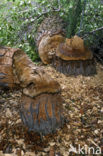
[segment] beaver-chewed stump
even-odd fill
[[[64,123],[63,113],[61,112],[62,108],[62,102],[61,93],[60,95],[61,89],[59,83],[52,79],[45,71],[45,70],[40,67],[37,67],[22,50],[18,49],[0,47],[0,88],[11,88],[18,87],[18,86],[22,88],[22,96],[20,100],[21,107],[20,111],[20,115],[23,122],[25,126],[27,126],[30,131],[38,132],[39,133],[45,135],[56,131],[56,129],[62,127]]]
[[[81,75],[87,76],[96,74],[96,68],[95,61],[94,61],[92,52],[86,47],[85,48],[84,42],[80,37],[76,36],[74,36],[74,37],[70,39],[66,39],[64,43],[59,44],[59,45],[56,50],[56,56],[55,56],[53,61],[53,65],[58,71],[68,75],[78,75],[83,74]]]
[[[96,68],[92,53],[86,46],[85,48],[84,42],[81,38],[75,35],[73,38],[69,39],[66,38],[64,34],[65,34],[64,28],[64,24],[60,17],[59,16],[55,16],[53,17],[48,17],[43,21],[38,29],[37,38],[36,40],[38,49],[39,55],[41,59],[44,64],[52,64],[58,71],[63,73],[67,75],[82,75],[87,76],[96,74]]]
[[[59,95],[53,94],[41,94],[34,98],[31,98],[24,95],[22,98],[22,102],[21,117],[25,125],[28,127],[30,131],[33,131],[38,132],[45,135],[50,133],[55,132],[56,128],[62,127],[63,123],[63,118],[61,114],[61,108],[60,103],[61,105],[61,99]]]

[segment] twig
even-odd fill
[[[101,28],[97,28],[97,29],[87,33],[91,34],[97,31],[103,30],[103,27],[99,27]]]
[[[97,144],[91,139],[89,139],[95,146],[99,147],[98,144]]]
[[[94,56],[98,58],[98,61],[99,59],[102,64],[103,64],[103,60],[101,58],[98,54],[94,53]]]
[[[85,33],[85,36],[84,34],[83,38],[88,37],[89,34],[93,34],[98,31],[103,30],[103,27],[99,27],[101,28],[98,28],[92,31]]]
[[[30,8],[30,9],[23,10],[18,12],[18,14],[25,13],[32,10],[36,10],[34,8]]]
[[[36,8],[31,8],[26,10],[23,10],[23,11],[18,12],[20,15],[21,13],[25,13],[29,11],[34,10],[36,11],[38,8],[40,8],[39,4],[38,6],[36,6],[37,5],[37,2],[35,6]],[[57,9],[53,8],[53,11],[56,11],[56,12],[61,10],[60,0],[57,0],[58,3],[58,8]],[[36,8],[37,8],[37,9]],[[44,8],[43,9],[44,9]]]

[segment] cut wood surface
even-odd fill
[[[64,42],[65,39],[64,35],[65,37],[64,29],[64,25],[63,21],[59,15],[57,16],[58,15],[53,16],[55,15],[51,16],[50,16],[44,19],[40,25],[38,29],[36,40],[37,45],[38,49],[38,52],[41,59],[44,64],[50,64],[52,62],[53,56],[55,56],[56,49],[59,44],[63,42]]]
[[[56,54],[56,50],[59,44],[63,42],[64,42],[65,38],[61,35],[55,35],[53,36],[45,35],[40,42],[39,47],[38,45],[38,49],[39,55],[41,59],[44,64],[50,64],[52,62],[53,58]]]
[[[70,60],[76,60],[74,61],[79,60],[91,60],[93,57],[93,55],[91,51],[86,47],[85,48],[84,42],[80,37],[76,36],[74,36],[74,37],[70,39],[66,38],[66,39],[65,43],[58,44],[60,45],[58,46],[56,51],[56,55],[63,60],[69,61]]]
[[[15,80],[13,72],[13,66],[12,68],[13,64],[13,58],[12,58],[16,50],[16,49],[11,48],[7,47],[0,47],[0,87],[5,88],[3,87],[9,88],[9,87],[11,88],[16,87],[15,82]]]
[[[49,76],[48,75],[43,69],[35,65],[24,52],[20,50],[16,53],[15,54],[13,60],[14,58],[14,69],[16,72],[16,74],[20,82],[20,86],[23,88],[23,92],[26,96],[27,95],[31,97],[34,97],[42,93],[53,93],[60,92],[60,86],[58,82],[54,80]]]
[[[21,155],[26,156],[33,155],[39,156],[43,155],[46,156],[50,153],[54,153],[50,147],[53,146],[56,155],[68,156],[68,149],[71,147],[68,145],[75,143],[75,146],[79,144],[82,148],[84,145],[88,145],[88,147],[94,146],[93,141],[102,149],[103,145],[102,141],[103,123],[103,117],[102,119],[103,113],[103,66],[99,64],[97,67],[97,74],[91,77],[91,76],[86,77],[80,75],[76,77],[67,76],[57,71],[50,65],[46,66],[39,64],[40,67],[41,65],[50,76],[61,84],[62,91],[61,95],[65,101],[62,103],[63,107],[63,113],[66,118],[70,121],[65,124],[62,128],[56,131],[56,133],[50,134],[42,137],[42,142],[40,136],[36,133],[32,132],[28,132],[28,129],[23,126],[19,113],[20,109],[19,110],[20,98],[22,97],[22,93],[20,90],[16,91],[16,90],[4,92],[3,90],[0,90],[0,128],[0,135],[1,133],[0,142],[0,151],[6,152],[3,154],[6,156],[6,153],[11,156],[17,156],[17,154],[21,152]],[[27,107],[24,108],[29,111],[29,106],[26,102]],[[49,109],[48,111],[50,116]],[[45,116],[42,118],[45,119]],[[45,98],[44,101],[45,104]],[[36,102],[36,97],[35,100]],[[88,140],[87,138],[88,135]]]

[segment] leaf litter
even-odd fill
[[[82,147],[86,145],[89,147],[94,147],[99,146],[103,151],[103,67],[99,64],[97,64],[97,73],[95,76],[91,76],[85,77],[80,75],[76,77],[74,76],[67,76],[63,74],[58,72],[50,66],[43,66],[49,75],[60,83],[62,91],[61,95],[64,99],[63,108],[64,109],[63,113],[66,118],[68,122],[64,126],[63,128],[59,130],[54,134],[47,135],[42,138],[36,133],[30,132],[24,127],[21,121],[19,114],[20,104],[21,90],[15,90],[11,91],[7,90],[6,91],[0,90],[0,156],[39,156],[69,156],[76,155],[72,153],[70,155],[69,152],[70,145],[76,147],[80,144]]]

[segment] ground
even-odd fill
[[[55,134],[48,135],[41,138],[38,134],[34,133],[29,133],[22,123],[19,114],[19,109],[20,105],[19,100],[21,96],[21,90],[6,91],[0,90],[0,156],[4,156],[3,151],[5,154],[5,156],[54,156],[53,153],[55,152],[57,156],[69,156],[77,155],[73,153],[69,153],[70,145],[74,146],[78,151],[78,146],[83,147],[83,146],[88,148],[90,147],[94,147],[96,153],[96,151],[99,146],[103,151],[103,66],[97,64],[97,73],[95,76],[87,77],[81,76],[73,77],[68,77],[63,74],[58,72],[50,66],[43,66],[49,75],[59,82],[61,86],[62,90],[62,96],[64,100],[63,107],[64,108],[63,112],[67,120],[67,122],[62,129],[58,130]],[[84,154],[86,152],[84,148]]]

